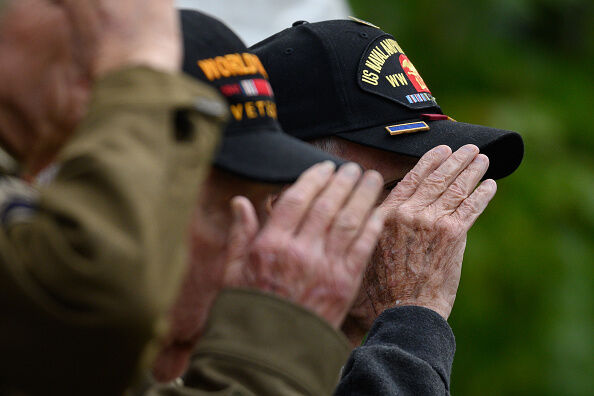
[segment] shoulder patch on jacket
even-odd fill
[[[37,190],[24,181],[16,177],[2,176],[0,179],[0,226],[5,229],[17,223],[21,223],[29,221],[32,216],[37,212],[38,194]]]

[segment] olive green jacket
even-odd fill
[[[37,193],[6,177],[0,177],[0,193],[5,201],[0,209],[0,395],[22,390],[28,395],[121,395],[136,373],[144,371],[154,356],[158,339],[167,329],[166,312],[177,292],[178,285],[186,263],[186,231],[199,186],[205,175],[227,111],[226,106],[216,91],[187,77],[156,72],[147,68],[137,67],[111,73],[96,84],[89,114],[58,157],[59,170],[53,182]]]
[[[225,290],[220,295],[213,306],[205,332],[192,357],[190,366],[183,378],[183,384],[154,385],[141,394],[145,396],[204,396],[208,395],[227,396],[263,396],[304,395],[316,396],[331,395],[338,381],[341,367],[345,363],[350,351],[346,338],[334,330],[324,321],[305,309],[273,296],[246,290]]]

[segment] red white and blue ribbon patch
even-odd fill
[[[272,89],[268,81],[264,79],[246,79],[248,80],[243,80],[238,83],[232,84],[223,85],[220,89],[223,94],[228,97],[236,95],[243,95],[253,97],[257,96],[261,96],[272,97],[273,93]]]

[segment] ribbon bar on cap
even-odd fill
[[[430,129],[426,122],[422,121],[417,122],[407,123],[402,124],[398,124],[386,127],[386,130],[393,136],[408,133],[412,133],[422,131],[426,131]]]

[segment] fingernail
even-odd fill
[[[488,179],[482,182],[484,183],[482,184],[487,185],[491,185],[493,189],[494,188],[497,189],[497,184],[495,180],[491,179]]]
[[[438,146],[435,151],[435,153],[441,157],[443,157],[449,154],[449,150],[450,151],[448,146]]]
[[[488,161],[488,157],[482,154],[479,154],[474,160],[473,162],[477,165],[479,165],[486,164]]]
[[[319,164],[319,172],[324,175],[327,175],[333,173],[336,167],[335,163],[331,161],[327,160]]]
[[[470,145],[466,145],[461,148],[464,152],[471,153],[475,153],[479,152],[479,150],[477,146],[469,144]]]
[[[342,166],[342,169],[341,169],[344,174],[350,178],[358,178],[361,172],[360,167],[356,164],[352,162],[350,162]]]
[[[377,187],[382,185],[383,183],[383,177],[376,171],[371,170],[373,171],[368,171],[366,172],[364,182],[367,186],[372,187]]]

